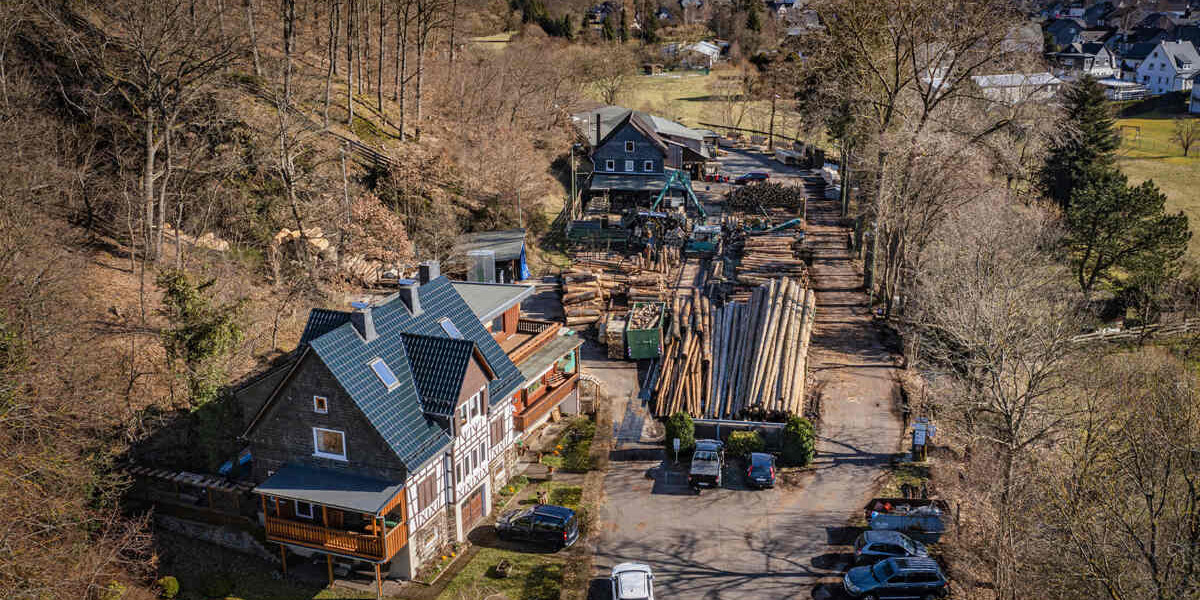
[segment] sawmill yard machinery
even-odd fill
[[[685,202],[690,201],[691,205],[695,208],[701,219],[707,218],[707,214],[700,202],[693,191],[691,180],[686,171],[678,170],[672,170],[667,180],[650,209],[653,211],[657,211],[664,200],[671,191],[679,191],[683,193],[683,198]]]
[[[689,256],[697,256],[701,258],[710,258],[720,253],[722,246],[722,227],[718,225],[702,225],[698,224],[693,227],[691,235],[685,247],[685,253]]]

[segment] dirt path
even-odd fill
[[[833,200],[810,200],[808,237],[815,252],[811,272],[817,304],[817,311],[810,366],[819,393],[821,421],[815,472],[804,490],[808,510],[825,518],[827,544],[834,546],[850,543],[842,529],[835,527],[852,518],[877,489],[879,477],[900,446],[903,428],[898,408],[898,386],[895,378],[894,355],[888,348],[883,332],[872,322],[860,267],[847,250],[848,228],[839,225],[838,204]],[[821,565],[835,572],[851,557],[844,552],[829,552]],[[819,587],[814,597],[826,596]]]

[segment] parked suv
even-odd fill
[[[557,549],[569,547],[579,538],[578,523],[575,511],[564,507],[551,505],[538,505],[530,508],[507,512],[498,519],[495,526],[498,537],[503,540],[521,540],[549,546]]]
[[[894,531],[868,530],[861,534],[855,542],[855,557],[857,565],[871,564],[887,558],[918,557],[927,557],[928,553],[924,545],[899,532]]]
[[[774,487],[776,478],[775,465],[775,456],[765,453],[751,453],[749,459],[750,466],[747,471],[747,482],[750,487],[765,488]]]
[[[875,600],[885,598],[914,598],[929,599],[943,597],[946,593],[947,581],[936,561],[929,558],[888,558],[872,565],[852,568],[846,574],[843,581],[846,593],[852,597],[867,600]]]
[[[617,600],[654,600],[653,587],[653,575],[650,567],[644,564],[628,562],[616,565],[612,571],[612,599]]]
[[[765,181],[769,179],[769,174],[765,172],[748,172],[734,179],[733,183],[736,185],[743,185],[754,182]]]

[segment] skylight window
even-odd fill
[[[451,337],[457,339],[463,339],[463,335],[453,323],[448,318],[442,318],[439,322],[443,330]]]
[[[377,376],[386,387],[390,391],[399,386],[399,380],[387,364],[380,358],[375,358],[369,364]]]

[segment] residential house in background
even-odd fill
[[[1043,29],[1049,36],[1052,43],[1059,48],[1068,46],[1074,43],[1081,42],[1080,35],[1087,27],[1081,20],[1070,18],[1060,18],[1045,26]]]
[[[1054,99],[1065,82],[1050,73],[1045,72],[1028,74],[1018,73],[977,76],[970,78],[979,87],[984,97],[995,102],[1013,105],[1033,101],[1041,102]]]
[[[659,194],[668,183],[669,169],[686,169],[696,176],[711,157],[711,148],[704,141],[704,134],[673,121],[619,106],[602,106],[590,111],[573,115],[572,119],[582,142],[588,146],[594,169],[588,188],[588,197],[603,196],[636,204],[645,203]]]
[[[267,540],[300,555],[324,555],[328,562],[373,567],[377,577],[410,578],[449,542],[464,540],[470,529],[492,510],[494,492],[516,472],[516,440],[556,409],[577,410],[577,394],[563,386],[578,381],[578,339],[553,323],[522,320],[519,303],[533,293],[533,285],[452,282],[440,276],[435,263],[422,266],[420,283],[401,279],[397,292],[373,304],[356,303],[352,311],[313,309],[293,359],[237,393],[245,410],[254,415],[244,433],[254,459],[253,474]],[[527,402],[527,389],[540,384],[548,391]],[[544,361],[543,353],[556,354],[549,367],[529,372]]]
[[[715,44],[706,41],[702,41],[682,47],[679,52],[681,64],[686,67],[693,68],[702,68],[711,69],[716,63],[720,57],[721,53],[721,49]]]
[[[1124,80],[1140,82],[1138,71],[1141,65],[1150,54],[1156,47],[1158,42],[1145,42],[1126,47],[1122,50],[1118,51],[1120,78]]]
[[[1047,58],[1060,74],[1075,77],[1088,75],[1099,79],[1113,77],[1119,73],[1117,59],[1102,43],[1094,42],[1083,44],[1072,44],[1060,52],[1048,54]]]
[[[1139,65],[1137,71],[1137,81],[1148,88],[1153,96],[1173,92],[1191,90],[1194,76],[1200,71],[1200,55],[1190,42],[1168,42],[1164,41],[1159,43]]]

